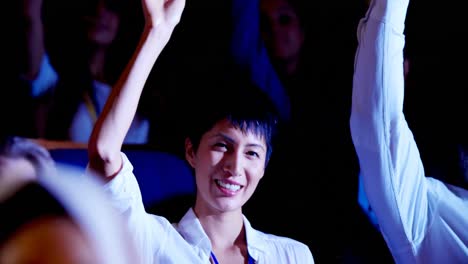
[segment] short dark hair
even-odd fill
[[[187,138],[192,142],[195,151],[197,150],[202,136],[220,121],[226,119],[235,127],[240,129],[244,132],[252,132],[264,139],[267,147],[266,160],[266,165],[270,159],[273,148],[273,141],[277,133],[278,115],[268,95],[252,82],[248,75],[241,71],[231,69],[220,76],[214,77],[206,82],[204,92],[200,91],[197,95],[197,99],[191,99],[192,104],[189,109],[194,110],[190,114]]]

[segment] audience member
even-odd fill
[[[357,203],[358,164],[350,136],[348,123],[350,111],[354,51],[346,47],[353,47],[355,37],[347,35],[348,29],[353,29],[353,15],[360,7],[352,6],[353,12],[343,15],[337,8],[326,10],[331,7],[321,3],[309,8],[299,1],[276,0],[247,1],[233,1],[233,29],[232,44],[233,56],[239,67],[247,69],[256,83],[272,100],[282,114],[280,136],[263,184],[258,189],[255,198],[245,206],[246,213],[254,216],[251,220],[265,230],[291,236],[308,244],[314,251],[314,257],[317,261],[342,262],[355,240],[353,221],[343,221],[362,214]],[[329,15],[326,19],[333,22],[322,27],[322,13],[325,9]],[[285,195],[272,197],[270,189],[282,189]],[[284,181],[285,175],[297,177],[297,181]],[[305,215],[304,208],[308,208],[314,213]],[[307,177],[308,184],[299,184]],[[282,212],[278,215],[278,206]]]
[[[133,263],[139,259],[121,219],[110,204],[101,188],[102,182],[94,175],[84,175],[82,170],[74,167],[57,163],[52,158],[47,149],[34,140],[15,136],[2,135],[0,141],[0,210],[2,214],[0,221],[0,263]],[[100,210],[95,210],[95,205],[99,205]]]
[[[34,99],[36,106],[34,114],[36,131],[35,135],[30,136],[56,140],[70,140],[84,143],[88,141],[92,128],[97,117],[100,113],[118,74],[122,71],[124,64],[118,59],[130,57],[125,54],[125,48],[129,49],[131,45],[125,47],[119,43],[130,40],[123,38],[123,25],[128,4],[121,0],[87,0],[76,4],[73,8],[67,7],[59,1],[49,1],[43,4],[43,0],[36,1],[26,0],[21,0],[21,14],[25,20],[23,29],[26,34],[23,39],[24,47],[23,54],[26,54],[20,73],[23,80],[30,85],[30,94]],[[141,112],[136,115],[125,141],[126,143],[141,144],[148,143],[149,121]]]
[[[300,68],[301,56],[304,48],[306,33],[306,25],[305,18],[300,11],[299,1],[289,0],[260,0],[260,15],[260,28],[262,37],[266,45],[270,57],[278,72],[282,76],[294,76]]]
[[[122,220],[110,203],[102,188],[102,183],[92,175],[84,176],[81,171],[72,167],[57,165],[56,171],[41,175],[36,180],[25,183],[0,202],[0,209],[2,213],[0,224],[0,263],[68,263],[72,264],[91,263],[119,263],[123,264],[140,263],[138,254]]]
[[[409,1],[383,0],[372,0],[365,17],[361,20],[358,29],[358,38],[359,44],[356,54],[356,58],[353,91],[352,112],[350,122],[352,137],[359,159],[363,183],[370,205],[375,213],[379,227],[396,262],[401,263],[441,263],[465,263],[468,257],[468,218],[465,212],[468,206],[468,192],[462,188],[425,175],[425,170],[414,138],[403,113],[403,103],[405,83],[403,50],[405,45],[404,30]]]
[[[231,79],[227,82],[217,84],[229,85],[224,92],[217,89],[204,100],[192,102],[190,106],[194,119],[190,126],[192,130],[185,142],[186,159],[194,170],[197,188],[197,193],[194,206],[188,210],[179,223],[171,225],[165,218],[147,214],[142,205],[139,188],[132,171],[132,165],[121,150],[123,140],[136,110],[146,80],[155,62],[169,40],[174,29],[179,22],[185,4],[184,0],[168,1],[148,1],[143,1],[146,20],[145,28],[139,45],[122,78],[114,88],[106,104],[104,112],[100,115],[93,131],[89,146],[90,169],[99,173],[108,181],[108,189],[116,204],[126,218],[132,234],[136,239],[145,263],[173,262],[184,263],[223,263],[227,262],[240,263],[313,263],[313,258],[310,250],[305,244],[289,238],[272,235],[255,230],[243,214],[242,207],[252,195],[263,176],[271,151],[271,145],[275,124],[274,111],[262,103],[262,97],[255,96],[256,89],[238,86],[238,82],[244,84],[241,79]],[[207,85],[214,80],[206,79]]]
[[[41,175],[47,174],[53,170],[55,163],[46,149],[40,145],[26,138],[11,136],[1,136],[0,141],[0,200],[13,193],[24,184],[36,180]]]
[[[414,1],[409,4],[405,24],[405,45],[403,49],[405,81],[403,110],[407,121],[410,125],[413,136],[418,144],[418,148],[425,171],[425,175],[430,176],[454,185],[467,187],[467,183],[463,174],[463,166],[461,162],[463,147],[466,143],[467,126],[463,120],[468,113],[465,103],[468,95],[463,87],[465,67],[460,67],[458,62],[466,59],[468,53],[465,48],[467,42],[463,36],[468,32],[466,27],[462,26],[462,15],[456,15],[461,9],[438,5],[432,2],[422,2]],[[434,13],[442,17],[438,23],[433,20]],[[443,38],[434,38],[434,35],[443,35]],[[444,93],[440,92],[440,86],[444,87]]]
[[[230,9],[231,15],[231,29],[229,53],[234,64],[248,72],[252,80],[270,99],[277,110],[282,122],[288,122],[291,118],[291,104],[290,99],[286,90],[274,68],[267,50],[265,43],[260,34],[260,20],[259,1],[232,0]]]

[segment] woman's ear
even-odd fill
[[[188,137],[187,139],[186,137],[185,142],[185,155],[186,159],[193,169],[195,166],[195,153],[193,147],[193,145]]]

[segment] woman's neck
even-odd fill
[[[242,210],[237,210],[237,211],[218,213],[215,214],[211,213],[196,212],[198,218],[205,232],[209,238],[211,242],[213,248],[224,250],[236,246],[246,245],[245,232],[244,228]]]

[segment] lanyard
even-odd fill
[[[99,110],[97,100],[95,97],[96,96],[91,96],[89,91],[86,91],[84,95],[84,101],[87,109],[94,123],[96,121],[99,114]]]
[[[214,263],[215,264],[219,264],[219,263],[216,257],[212,251],[211,253],[211,257]],[[251,254],[248,254],[248,264],[255,264],[255,260],[249,255]]]
[[[215,264],[219,264],[219,263],[213,252],[211,252],[211,257],[214,263]]]

